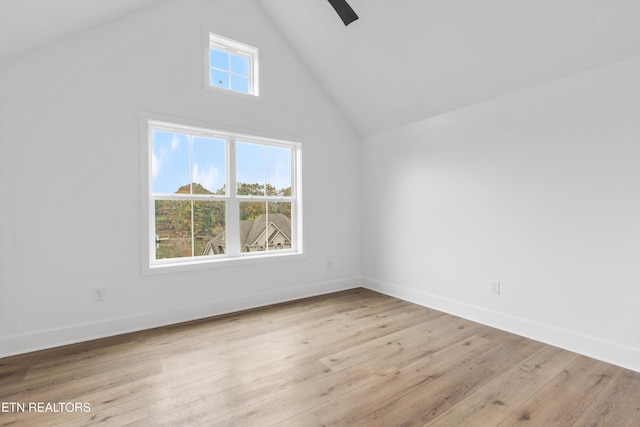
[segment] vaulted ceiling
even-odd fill
[[[22,55],[59,41],[65,38],[126,15],[157,2],[159,0],[0,0],[0,62]]]
[[[359,133],[365,135],[406,123],[430,117],[640,54],[640,0],[349,0],[361,19],[345,27],[326,0],[256,0],[285,37],[300,58]],[[0,61],[15,57],[42,46],[151,5],[159,0],[0,0]]]
[[[609,63],[640,54],[640,0],[348,0],[361,18],[345,28],[325,0],[261,0],[261,4],[312,72],[362,135],[440,114]]]

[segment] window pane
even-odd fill
[[[229,88],[229,75],[225,72],[220,71],[212,69],[210,73],[210,83],[212,86],[219,87],[227,89]]]
[[[269,202],[267,212],[268,229],[267,238],[267,250],[274,250],[289,249],[292,247],[291,212],[291,202]]]
[[[231,72],[243,76],[248,77],[249,64],[249,60],[247,58],[239,56],[231,55]]]
[[[248,80],[247,78],[234,75],[231,75],[231,90],[232,90],[243,93],[248,93],[249,91],[249,87]]]
[[[266,250],[266,202],[240,202],[240,228],[239,232],[241,252],[253,252]]]
[[[210,67],[214,67],[223,70],[229,70],[229,54],[223,51],[211,48],[210,51]]]
[[[220,255],[226,253],[225,227],[225,201],[194,201],[193,207],[194,211],[193,217],[195,238],[194,243],[194,256],[203,256]]]
[[[232,91],[251,95],[258,96],[258,89],[257,84],[253,84],[252,78],[257,80],[259,74],[258,59],[259,52],[257,48],[238,41],[231,40],[209,32],[209,51],[204,53],[209,57],[204,59],[209,66],[204,77],[209,79],[209,85],[215,87],[227,89]],[[217,71],[223,74],[218,74],[213,71]]]
[[[189,170],[190,166],[189,139],[187,135],[171,133],[159,131],[152,131],[152,157],[151,161],[152,181],[152,192],[165,194],[177,192],[181,187],[190,183],[190,175]]]
[[[226,142],[223,140],[197,136],[193,138],[192,168],[193,194],[214,194],[225,195],[226,171]]]
[[[265,179],[265,167],[264,163],[265,155],[265,149],[264,145],[239,142],[236,145],[236,169],[237,195],[264,195]]]
[[[191,223],[191,201],[171,201],[163,200],[161,201],[155,201],[155,229],[156,251],[156,259],[188,257],[192,256]]]
[[[289,148],[266,146],[266,183],[267,195],[272,196],[291,196],[292,175],[291,162],[292,150]]]

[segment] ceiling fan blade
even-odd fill
[[[358,15],[354,11],[347,2],[346,0],[328,0],[329,2],[338,14],[346,26],[352,22],[358,19]]]

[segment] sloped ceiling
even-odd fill
[[[364,135],[457,109],[529,87],[640,54],[640,0],[348,0],[361,19],[345,27],[325,0],[260,0],[260,4],[280,29],[301,58],[359,132]]]
[[[25,54],[61,40],[65,38],[126,15],[154,3],[159,0],[0,0],[0,62]]]
[[[640,54],[640,0],[348,0],[361,18],[346,28],[326,0],[255,0],[280,30],[304,63],[361,135],[365,135],[447,112],[526,88]],[[0,0],[0,61],[11,59],[153,4],[159,0]],[[196,1],[246,1],[249,8],[256,4],[251,0],[192,0]]]

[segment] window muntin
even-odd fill
[[[258,96],[258,48],[226,38],[212,33],[208,33],[209,37],[208,56],[207,82],[208,86],[228,90],[234,92]]]
[[[149,203],[150,208],[149,223],[150,240],[149,251],[149,267],[186,264],[196,261],[211,261],[249,256],[259,256],[300,252],[299,187],[299,143],[252,137],[149,120]]]
[[[253,142],[237,141],[236,146],[236,196],[242,200],[250,199],[250,201],[241,201],[239,207],[240,232],[239,240],[241,252],[271,251],[292,248],[292,161],[294,153],[290,147],[276,146]]]
[[[237,179],[237,195],[265,196],[290,196],[289,192],[292,186],[292,150],[286,147],[274,146],[238,141],[236,145]]]
[[[226,181],[226,143],[224,139],[187,133],[164,128],[158,128],[151,131],[151,192],[154,203],[153,209],[154,213],[155,260],[203,256],[206,243],[218,233],[225,232],[225,201],[216,196],[225,195]]]
[[[225,230],[225,201],[178,200],[156,199],[154,205],[155,227],[155,260],[201,257],[206,254],[205,250],[208,243]]]

